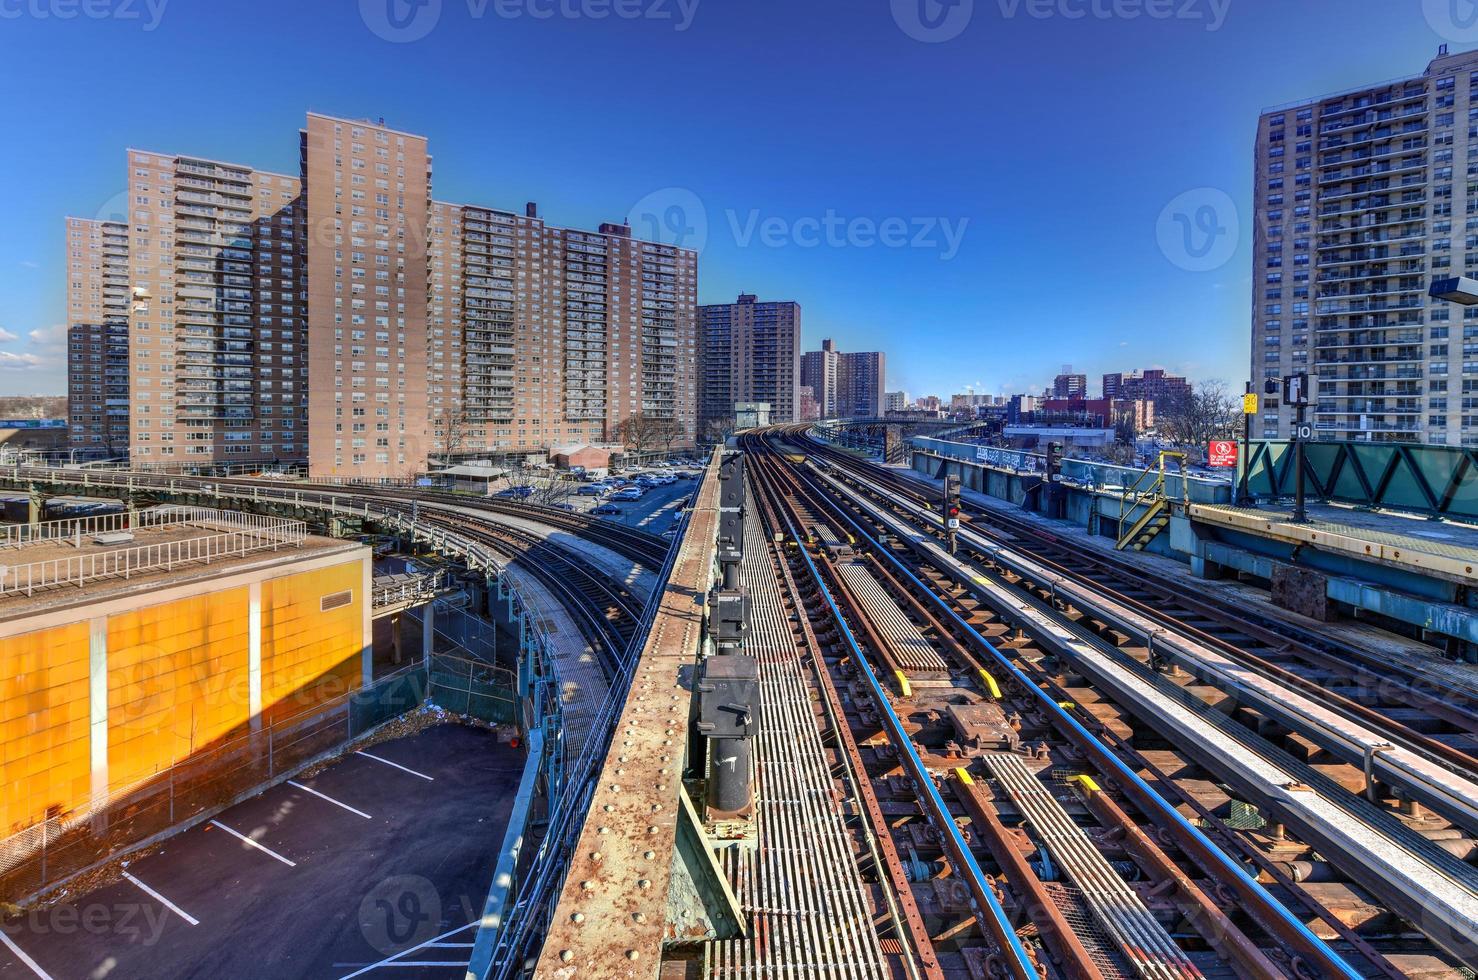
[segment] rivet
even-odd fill
[[[653,834],[657,833],[659,828],[655,825],[650,825],[647,829],[648,834]]]
[[[604,835],[609,833],[609,826],[599,826],[598,829],[598,833]]]
[[[638,882],[638,887],[644,889],[649,888],[651,884],[650,880],[646,879],[640,879]]]
[[[628,949],[626,952],[626,957],[630,960],[634,961],[638,959],[640,954],[636,949]]]
[[[562,962],[570,962],[573,958],[573,952],[568,949],[560,950],[559,956]]]
[[[615,807],[611,804],[605,804],[603,808],[605,812],[610,812],[614,811]]]
[[[653,860],[656,856],[654,851],[649,850],[644,852],[644,858],[647,860]]]
[[[591,856],[593,861],[601,861],[603,858],[603,854],[599,851],[594,851]]]
[[[585,918],[584,914],[581,912],[575,912],[571,917],[572,921],[578,924],[583,922]]]
[[[642,912],[639,911],[632,914],[632,919],[638,923],[646,922],[646,915]]]
[[[582,890],[592,890],[594,886],[593,880],[585,880],[581,882],[581,886]]]
[[[657,803],[652,805],[652,812],[659,812],[662,808],[662,804]]]

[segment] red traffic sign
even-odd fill
[[[1209,467],[1236,467],[1238,458],[1238,444],[1233,441],[1214,441],[1209,444],[1208,461]]]

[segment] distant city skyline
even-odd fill
[[[7,104],[9,132],[43,135],[0,163],[8,230],[0,241],[0,394],[63,392],[65,266],[62,215],[111,218],[127,209],[123,147],[187,146],[203,155],[294,174],[298,163],[279,135],[309,110],[415,128],[442,149],[435,160],[438,196],[513,208],[537,199],[555,224],[589,228],[614,219],[700,249],[698,302],[728,303],[740,292],[792,298],[807,310],[802,348],[833,336],[843,349],[887,352],[887,389],[931,394],[1036,392],[1067,359],[1091,377],[1140,365],[1240,386],[1246,375],[1251,320],[1252,156],[1258,115],[1265,107],[1408,73],[1444,43],[1472,47],[1461,25],[1429,20],[1421,5],[1363,0],[1314,0],[1296,5],[1192,4],[1194,16],[1041,16],[1040,6],[981,3],[945,37],[899,18],[886,4],[670,4],[666,15],[596,17],[583,6],[547,19],[509,15],[493,5],[444,4],[422,38],[371,21],[372,4],[288,5],[267,0],[248,18],[208,4],[96,5],[70,19],[33,4],[0,23],[8,53],[0,77],[49,80],[46,93]],[[225,83],[202,71],[213,55],[198,38],[220,37],[272,67],[245,97],[222,104]],[[460,80],[469,58],[497,58],[511,78],[539,78],[515,99],[488,100]],[[756,77],[741,53],[761,44],[780,68]],[[96,73],[53,71],[62,62],[106,69],[109,94],[100,96]],[[1314,34],[1336,42],[1310,57],[1301,39]],[[856,72],[859,57],[892,66],[887,74]],[[844,26],[849,46],[825,45]]]

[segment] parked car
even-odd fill
[[[526,499],[534,494],[534,487],[525,485],[507,488],[501,491],[497,492],[496,496],[504,498],[521,499]]]
[[[605,485],[597,483],[598,484],[589,484],[579,487],[576,491],[578,495],[587,496],[600,496],[608,489]]]
[[[603,503],[591,509],[589,513],[594,515],[603,516],[618,515],[622,512],[620,508],[610,503]]]
[[[640,487],[628,487],[611,495],[610,500],[631,501],[635,501],[640,500],[644,492]]]

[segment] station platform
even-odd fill
[[[1387,511],[1373,511],[1338,505],[1310,504],[1306,523],[1293,523],[1291,509],[1190,504],[1179,528],[1171,528],[1174,549],[1189,555],[1192,570],[1204,578],[1216,578],[1228,570],[1270,582],[1276,604],[1321,620],[1333,619],[1338,605],[1415,627],[1428,641],[1467,661],[1478,657],[1478,582],[1478,527]]]
[[[1442,665],[1439,647],[1451,657],[1472,660],[1478,647],[1478,606],[1471,574],[1461,583],[1452,575],[1437,575],[1411,563],[1413,555],[1448,561],[1466,550],[1472,555],[1462,568],[1478,559],[1478,528],[1463,524],[1311,503],[1308,509],[1317,542],[1294,541],[1290,511],[1263,506],[1253,509],[1191,503],[1189,513],[1177,515],[1153,551],[1115,550],[1115,538],[1101,528],[1096,534],[1075,518],[1055,519],[1021,507],[1020,503],[966,488],[960,492],[965,502],[1035,524],[1078,547],[1098,551],[1163,575],[1185,574],[1188,567],[1203,580],[1199,587],[1253,609],[1285,616],[1347,642],[1384,652],[1412,664]],[[1281,568],[1309,568],[1321,576],[1327,598],[1357,611],[1357,617],[1332,617],[1307,606],[1292,608],[1278,600],[1269,587]],[[1358,617],[1365,612],[1389,618],[1426,633],[1428,642],[1391,632]],[[940,488],[940,481],[904,464],[888,468],[927,487]],[[1408,563],[1403,567],[1374,560],[1378,548],[1388,546]],[[1448,667],[1466,672],[1468,665],[1446,662]],[[1464,674],[1463,683],[1478,683],[1478,676]],[[1213,507],[1205,520],[1195,515]]]
[[[1258,535],[1300,547],[1309,547],[1399,569],[1412,570],[1464,585],[1472,585],[1478,562],[1478,527],[1386,511],[1373,511],[1334,505],[1311,504],[1306,508],[1309,520],[1305,523],[1293,523],[1291,510],[1265,507],[1243,508],[1223,505],[1193,504],[1188,508],[1192,521]]]

